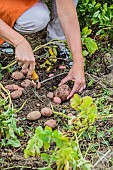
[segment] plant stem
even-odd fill
[[[9,69],[7,68],[11,67],[17,63],[17,61],[14,61],[12,62],[6,66],[1,68],[2,70]]]
[[[25,100],[21,107],[17,110],[14,112],[16,113],[22,110],[25,105],[27,101],[28,100]]]
[[[53,79],[62,75],[67,74],[67,72],[63,72],[63,73],[58,74],[50,78],[44,80],[40,82],[42,84]]]

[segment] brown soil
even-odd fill
[[[20,138],[21,147],[17,149],[10,147],[2,148],[0,151],[0,157],[2,160],[0,163],[1,169],[6,169],[4,168],[10,169],[10,168],[15,170],[22,169],[37,169],[38,167],[42,167],[47,164],[38,158],[31,158],[25,159],[23,156],[23,150],[25,149],[28,140],[30,136],[34,131],[37,126],[41,126],[44,127],[44,122],[48,119],[54,118],[57,122],[57,128],[62,130],[65,125],[66,127],[66,122],[64,118],[59,117],[55,115],[49,118],[42,117],[38,120],[33,122],[26,120],[27,114],[32,111],[38,110],[40,111],[42,107],[50,106],[51,100],[46,97],[47,93],[50,91],[54,91],[62,79],[66,75],[62,75],[52,79],[42,84],[41,88],[37,92],[37,96],[34,92],[34,88],[27,88],[22,96],[22,97],[14,101],[13,99],[14,107],[19,108],[23,104],[26,99],[27,102],[22,110],[18,113],[17,118],[18,122],[18,126],[23,127],[25,135]],[[92,59],[88,59],[86,66],[86,80],[87,84],[92,77],[95,82],[91,86],[87,86],[85,90],[81,94],[82,97],[87,95],[91,96],[95,98],[96,95],[101,97],[103,92],[102,92],[104,81],[106,86],[112,93],[109,97],[113,99],[113,85],[113,81],[111,84],[111,77],[113,75],[103,56],[106,56],[100,52],[96,53]],[[61,105],[56,105],[52,103],[56,111],[65,112],[65,114],[74,113],[74,110],[70,106],[70,101],[66,101]],[[113,126],[113,120],[112,118],[105,121],[100,121],[96,122],[99,131],[108,131],[106,130]],[[3,76],[2,84],[5,85],[14,83],[20,85],[22,81],[14,81],[11,77],[11,73],[4,71]],[[41,81],[48,79],[49,72],[48,74],[44,69],[39,69],[37,63],[36,70],[38,73]],[[65,64],[64,60],[58,60],[57,64],[55,64],[53,68],[50,72],[56,75],[64,72],[58,69],[59,64]],[[3,66],[8,64],[12,60],[13,56],[9,56],[4,54],[0,57],[0,61]],[[107,151],[108,148],[102,142],[101,145],[96,147],[100,156]],[[37,37],[40,37],[35,34],[28,38],[31,43],[33,48],[37,45]],[[99,159],[97,155],[90,152],[88,158],[93,163]],[[111,134],[107,134],[104,139],[108,141],[112,150],[113,144],[113,137],[111,137]],[[107,160],[104,163],[104,170],[111,167],[113,165]],[[100,170],[103,169],[101,161],[95,169]],[[44,43],[45,33],[39,38],[42,40],[41,43]],[[19,70],[20,68],[15,64],[14,70]],[[40,55],[36,53],[36,61],[40,62],[37,56]],[[110,100],[109,102],[113,107],[113,100]],[[56,169],[56,165],[53,165],[52,169]],[[71,81],[69,84],[71,88],[72,86]],[[86,148],[87,141],[84,143]],[[98,139],[95,139],[95,142],[98,142]],[[110,161],[111,156],[108,158]],[[108,81],[109,75],[110,77]],[[39,52],[42,53],[42,51]],[[107,78],[107,83],[106,81]],[[84,150],[84,145],[83,148]],[[113,153],[112,156],[113,158]]]

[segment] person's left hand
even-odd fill
[[[67,76],[63,79],[62,80],[60,84],[59,85],[59,86],[64,84],[68,81],[70,80],[74,81],[74,85],[71,91],[71,92],[67,98],[67,99],[71,98],[74,94],[76,92],[80,92],[84,89],[85,89],[86,86],[85,81],[84,68],[83,64],[82,66],[78,64],[74,64],[70,70]]]

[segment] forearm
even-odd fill
[[[1,38],[14,46],[16,46],[21,39],[24,39],[24,37],[20,34],[7,25],[4,21],[0,19],[0,36]]]
[[[60,5],[59,2],[63,0],[57,0],[57,8],[60,21],[65,35],[69,46],[72,53],[74,63],[78,62],[83,64],[82,49],[81,44],[81,40],[80,29],[77,15],[76,10],[74,6],[73,0],[70,0],[71,5],[69,2],[68,0],[68,5],[62,7],[60,2]],[[71,6],[70,7],[66,7],[68,6],[70,5]]]

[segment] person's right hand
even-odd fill
[[[24,40],[19,43],[15,48],[15,58],[22,68],[23,73],[24,72],[27,72],[27,77],[30,77],[31,76],[33,71],[35,68],[35,59],[33,54],[32,49],[30,45],[27,41],[27,40],[24,39]]]

